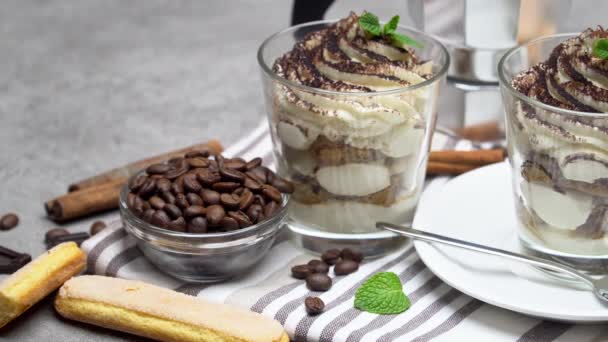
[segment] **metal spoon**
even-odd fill
[[[503,257],[566,274],[581,281],[591,287],[595,295],[604,301],[608,301],[608,275],[598,279],[593,278],[581,273],[573,268],[554,261],[544,259],[533,256],[529,256],[495,248],[431,233],[418,230],[408,227],[382,222],[376,222],[376,228],[383,229],[412,238],[425,241],[440,243],[463,248],[479,252]]]

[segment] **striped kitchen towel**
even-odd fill
[[[254,271],[240,278],[216,284],[199,284],[183,282],[163,274],[146,260],[137,248],[133,239],[125,232],[118,217],[106,229],[83,243],[82,247],[88,254],[88,271],[92,273],[149,282],[212,301],[235,304],[274,318],[284,325],[293,340],[302,341],[460,341],[599,341],[608,330],[601,326],[579,326],[545,321],[521,315],[480,302],[450,287],[438,278],[424,265],[411,245],[384,257],[366,262],[353,274],[334,278],[332,289],[322,293],[309,292],[303,281],[290,278],[290,266],[307,262],[312,257],[281,238]],[[381,271],[391,271],[397,273],[412,303],[411,309],[399,315],[376,315],[354,309],[353,300],[357,288],[371,275]],[[247,159],[262,155],[266,165],[272,165],[272,145],[267,125],[264,121],[248,136],[226,150],[226,156],[241,156]],[[304,299],[311,295],[319,296],[326,304],[326,311],[318,316],[307,316],[303,305]],[[471,147],[464,141],[457,142],[436,133],[433,144],[433,149],[452,148],[466,149]],[[428,184],[422,199],[433,191],[439,191],[448,178],[437,178]]]

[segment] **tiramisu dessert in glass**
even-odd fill
[[[394,235],[379,231],[374,227],[377,221],[404,223],[412,220],[424,180],[427,157],[435,121],[439,86],[447,70],[449,58],[445,49],[439,42],[421,32],[397,26],[398,16],[383,26],[374,27],[375,17],[368,12],[360,16],[353,14],[342,20],[306,23],[275,34],[262,44],[258,56],[263,72],[263,85],[279,174],[293,181],[296,189],[290,200],[290,227],[296,236],[296,242],[310,249],[323,250],[329,246],[355,244],[368,255],[384,253],[388,250],[383,241],[394,240]]]
[[[507,121],[508,150],[512,171],[520,240],[531,251],[566,262],[582,270],[605,273],[608,268],[608,143],[608,59],[608,30],[588,29],[580,34],[564,34],[538,39],[508,52],[499,63],[499,70]]]

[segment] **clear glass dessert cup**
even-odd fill
[[[395,89],[370,92],[339,92],[310,87],[280,77],[272,70],[275,60],[291,50],[303,32],[313,32],[324,28],[337,21],[318,21],[291,27],[268,38],[259,48],[258,61],[262,70],[262,82],[278,173],[296,184],[290,201],[288,226],[297,245],[316,252],[335,247],[355,247],[368,256],[382,255],[401,245],[404,240],[389,232],[380,232],[374,227],[377,220],[403,223],[412,221],[425,178],[426,165],[436,118],[436,109],[439,89],[449,67],[449,56],[444,46],[434,38],[416,30],[400,27],[396,30],[422,43],[423,47],[414,49],[421,61],[430,61],[431,77],[419,83]],[[395,112],[387,114],[378,109],[387,104],[394,105],[400,103]],[[305,110],[306,103],[313,103],[316,109]]]
[[[608,114],[582,112],[558,108],[542,103],[519,92],[511,85],[514,77],[540,62],[546,61],[555,47],[564,41],[579,34],[561,34],[537,39],[507,52],[502,58],[498,65],[503,101],[505,108],[509,159],[512,171],[512,181],[518,225],[518,235],[524,249],[531,253],[566,263],[580,270],[592,273],[606,273],[608,269],[608,235],[604,234],[608,227]]]

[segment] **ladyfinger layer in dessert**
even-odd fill
[[[65,281],[84,270],[86,263],[86,254],[73,242],[67,242],[58,245],[32,261],[0,283],[0,328],[19,316],[32,306],[62,285]]]
[[[425,139],[432,111],[432,89],[425,87],[387,94],[381,91],[404,89],[427,80],[432,75],[432,63],[420,60],[412,48],[399,45],[385,38],[373,37],[361,27],[358,16],[353,13],[348,17],[318,31],[310,33],[291,50],[276,60],[273,69],[276,74],[294,84],[314,88],[320,91],[309,91],[301,87],[278,84],[274,87],[272,97],[272,128],[279,145],[279,171],[296,183],[296,191],[292,198],[291,213],[299,221],[316,226],[320,229],[343,233],[375,231],[374,222],[380,219],[398,220],[411,215],[416,205],[421,183],[420,172],[424,173]]]
[[[604,234],[608,226],[608,115],[596,114],[608,112],[608,61],[594,55],[593,51],[596,40],[608,38],[608,32],[599,27],[595,30],[589,29],[555,47],[547,61],[536,65],[516,77],[512,83],[514,88],[531,98],[544,104],[580,113],[552,110],[521,101],[515,103],[510,113],[512,122],[510,136],[516,149],[518,165],[521,175],[520,184],[516,184],[521,195],[521,216],[525,216],[531,235],[562,251],[578,254],[608,254],[608,237]]]
[[[167,289],[137,281],[99,276],[81,276],[69,280],[61,288],[55,302],[55,308],[63,316],[67,318],[154,339],[159,341],[188,342],[252,341],[259,342],[286,342],[290,339],[279,323],[260,314],[227,305],[207,302],[203,300]]]

